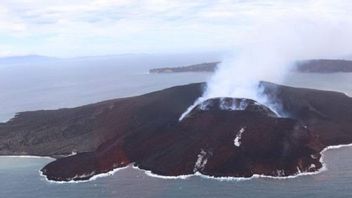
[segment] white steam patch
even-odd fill
[[[311,169],[315,169],[316,167],[316,165],[315,164],[311,164],[309,168],[308,167],[309,171]]]
[[[236,147],[240,147],[241,143],[242,134],[245,132],[245,128],[244,127],[242,128],[238,131],[234,140],[234,144]]]
[[[277,170],[276,172],[277,176],[281,177],[284,176],[285,176],[285,171],[283,170]]]
[[[225,98],[221,98],[220,101],[219,108],[222,110],[234,111],[237,110],[241,111],[246,109],[248,105],[248,102],[245,100],[241,100],[239,103],[234,100],[232,100],[232,104],[228,104],[228,102]],[[207,99],[203,97],[199,97],[189,108],[188,106],[187,110],[180,116],[179,121],[182,121],[194,108],[198,106],[200,110],[204,111],[208,110],[211,105],[211,101],[207,101]],[[257,105],[259,105],[259,103],[254,103]]]
[[[143,172],[148,176],[161,179],[173,180],[174,179],[183,179],[181,180],[187,179],[193,176],[193,174],[189,175],[185,175],[173,176],[165,176],[156,174],[149,170],[140,169],[138,166],[134,165],[130,166],[134,169],[141,171],[145,171]]]
[[[197,162],[196,160],[193,170],[193,172],[199,172],[197,171],[202,170],[204,169],[208,159],[206,158],[207,152],[202,149],[201,148],[201,152],[198,154],[197,158]]]
[[[70,154],[65,157],[73,156],[77,155],[77,152],[76,151],[72,151],[71,154]]]
[[[76,175],[72,178],[69,180],[81,179],[93,176],[95,173],[95,171],[92,171],[92,172],[80,175],[76,174],[78,175]]]
[[[197,99],[192,105],[188,107],[184,113],[180,116],[179,121],[181,121],[195,108],[198,104],[202,104],[205,100],[205,98],[201,97]]]
[[[298,174],[299,174],[303,173],[302,172],[298,166],[296,167]]]
[[[220,109],[225,110],[244,110],[246,109],[248,105],[247,101],[243,100],[242,100],[238,103],[234,100],[232,100],[232,104],[229,105],[227,101],[226,102],[225,98],[221,98],[220,101]]]

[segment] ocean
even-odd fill
[[[48,158],[26,157],[12,157],[6,156],[0,157],[0,197],[9,197],[14,198],[21,197],[32,198],[63,197],[67,198],[80,197],[88,198],[92,197],[161,197],[203,197],[271,197],[352,197],[352,166],[352,147],[343,147],[336,149],[329,149],[323,153],[326,170],[314,175],[306,175],[288,179],[256,178],[245,180],[234,179],[230,180],[213,179],[195,176],[184,179],[165,179],[148,176],[144,171],[135,169],[131,167],[117,171],[113,175],[97,178],[93,181],[76,183],[57,183],[49,182],[39,174],[39,170],[52,159]],[[206,81],[210,77],[209,73],[152,74],[147,71],[153,67],[183,65],[211,61],[213,57],[196,58],[192,57],[152,57],[144,56],[135,58],[118,57],[112,58],[63,60],[47,63],[34,63],[10,65],[0,65],[0,121],[5,121],[9,119],[17,112],[22,111],[44,109],[53,109],[78,106],[113,98],[137,95],[177,85]],[[352,74],[345,73],[323,74],[310,74],[290,73],[283,84],[295,86],[340,91],[352,96]]]

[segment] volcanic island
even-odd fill
[[[69,181],[88,180],[95,175],[106,173],[118,168],[133,166],[161,176],[174,176],[200,174],[213,177],[250,177],[257,175],[280,177],[292,176],[301,173],[315,173],[323,167],[321,152],[328,146],[352,143],[352,98],[343,93],[285,86],[262,81],[259,86],[270,100],[281,104],[282,111],[287,113],[287,116],[279,116],[268,107],[253,100],[244,98],[211,98],[194,107],[184,119],[179,120],[181,114],[201,96],[206,85],[205,83],[198,83],[173,87],[139,96],[115,99],[78,107],[53,110],[41,110],[17,113],[15,117],[5,123],[0,123],[0,155],[25,155],[48,156],[56,159],[41,169],[41,173],[49,180],[58,181]],[[241,108],[232,108],[239,105]]]

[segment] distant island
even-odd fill
[[[217,66],[220,62],[210,62],[208,63],[204,63],[192,65],[176,67],[169,67],[150,69],[149,72],[152,73],[169,73],[188,72],[214,72]]]
[[[296,65],[295,69],[300,72],[311,73],[326,73],[345,72],[352,72],[352,61],[348,60],[334,60],[322,59],[318,59],[318,60],[298,61]]]
[[[336,60],[320,59],[315,60],[297,61],[297,62],[293,70],[298,72],[309,73],[324,73],[345,72],[352,72],[352,61],[346,60]],[[151,73],[169,73],[192,72],[214,72],[220,63],[221,62],[207,62],[209,63],[204,63],[192,65],[176,67],[166,67],[151,69],[148,71]]]
[[[199,174],[216,177],[250,177],[256,174],[280,177],[294,175],[304,172],[316,172],[322,168],[321,151],[328,146],[352,143],[352,99],[343,93],[291,87],[262,82],[259,86],[271,100],[281,104],[283,112],[287,112],[288,117],[280,117],[264,105],[252,100],[243,98],[212,98],[198,105],[180,122],[179,117],[201,95],[205,84],[199,83],[174,87],[138,96],[111,100],[79,107],[54,110],[43,110],[18,113],[14,118],[5,123],[0,123],[0,155],[25,155],[49,156],[58,158],[40,170],[47,179],[57,181],[87,180],[95,175],[108,172],[117,168],[132,166],[163,176],[174,176]],[[232,109],[235,106],[241,106],[241,110]]]

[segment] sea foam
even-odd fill
[[[124,167],[116,168],[108,172],[104,173],[97,174],[93,176],[87,180],[78,180],[62,181],[58,181],[50,180],[44,175],[43,175],[42,171],[39,170],[40,176],[44,177],[47,182],[52,183],[60,184],[64,184],[71,183],[69,184],[76,183],[83,183],[93,181],[99,178],[111,176],[115,174],[117,172],[124,169],[128,168],[130,166],[126,166]]]
[[[182,180],[188,179],[194,177],[200,177],[206,179],[210,179],[220,181],[246,181],[254,179],[263,178],[283,180],[288,179],[293,179],[298,177],[307,176],[311,176],[319,174],[328,170],[326,163],[324,160],[324,153],[329,150],[338,149],[348,147],[352,147],[352,143],[348,144],[329,146],[325,148],[321,151],[322,157],[321,155],[320,162],[322,163],[322,167],[318,171],[310,172],[302,172],[294,175],[286,176],[272,176],[256,174],[250,177],[217,177],[201,174],[200,172],[196,172],[193,174],[173,176],[169,176],[159,175],[154,173],[150,170],[146,170],[142,169],[137,166],[133,165],[129,165],[124,167],[116,168],[108,172],[95,175],[88,180],[76,181],[73,180],[69,181],[56,181],[48,180],[45,175],[43,175],[41,171],[39,171],[41,176],[43,176],[47,182],[54,183],[62,184],[71,183],[80,183],[93,181],[99,178],[110,176],[114,175],[118,171],[130,168],[144,172],[147,176],[160,179],[173,180],[181,179]],[[8,157],[12,157],[35,158],[41,158],[54,159],[49,157],[27,156],[5,156]]]

